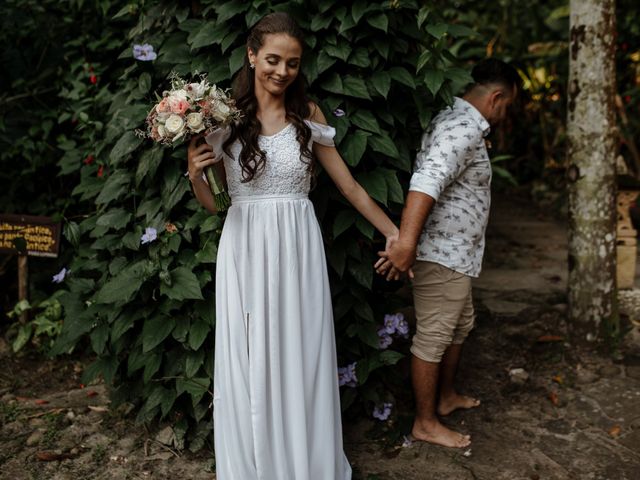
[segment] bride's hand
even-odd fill
[[[211,146],[205,142],[200,144],[197,143],[204,137],[200,136],[196,137],[192,138],[189,144],[187,153],[188,157],[188,174],[190,181],[202,178],[202,173],[205,167],[215,164],[222,160],[222,155],[216,157]]]

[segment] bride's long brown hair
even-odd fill
[[[223,146],[224,151],[230,156],[229,148],[238,138],[242,146],[239,160],[242,170],[243,183],[250,181],[265,167],[266,159],[266,153],[260,149],[258,141],[261,130],[261,124],[256,114],[258,109],[257,99],[254,92],[255,84],[254,72],[250,67],[248,58],[246,55],[244,64],[234,80],[233,85],[233,97],[236,101],[236,105],[243,113],[243,117],[240,123],[232,127],[230,136]],[[296,127],[296,137],[301,147],[301,160],[307,164],[309,168],[313,168],[313,156],[308,146],[311,136],[311,131],[304,121],[310,114],[309,101],[305,92],[305,78],[300,70],[295,79],[287,88],[285,92],[285,103],[286,119]],[[283,12],[269,14],[262,18],[252,29],[247,40],[247,47],[256,53],[262,48],[265,35],[272,34],[286,34],[298,41],[301,47],[305,46],[303,32],[291,16]]]

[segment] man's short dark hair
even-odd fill
[[[511,89],[519,90],[522,85],[522,80],[516,69],[507,63],[501,60],[493,58],[488,58],[482,60],[475,65],[472,71],[471,75],[476,85],[500,84]]]

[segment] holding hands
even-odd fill
[[[413,278],[413,273],[411,269],[416,256],[416,245],[402,240],[397,233],[396,235],[387,237],[385,251],[377,253],[380,257],[374,266],[378,274],[385,276],[387,280],[398,280],[402,274],[407,273],[409,278]]]

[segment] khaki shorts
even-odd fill
[[[452,344],[462,344],[474,325],[474,314],[471,291],[471,277],[454,271],[437,263],[417,261],[413,267],[414,277],[413,282],[413,293],[417,326],[411,349],[411,353],[422,360],[435,363],[439,363],[447,347]]]

